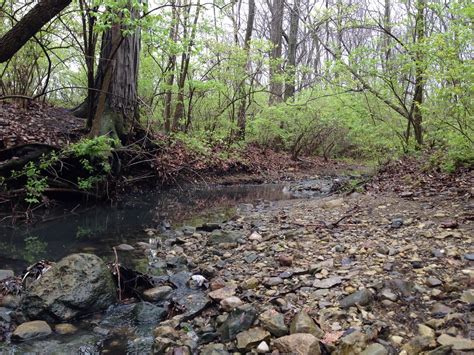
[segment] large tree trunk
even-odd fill
[[[27,41],[31,38],[47,23],[58,14],[67,6],[71,3],[71,0],[41,0],[38,4],[31,9],[28,13],[5,34],[0,39],[0,64],[8,60],[19,50],[25,45]]]
[[[100,91],[97,100],[90,133],[91,137],[108,134],[119,138],[123,141],[132,131],[138,120],[138,103],[137,88],[140,42],[140,28],[135,28],[133,33],[126,36],[122,34],[123,27],[119,24],[115,24],[103,34],[101,55],[96,82]],[[129,8],[132,18],[136,19],[139,15],[137,9]]]
[[[288,40],[288,67],[287,71],[290,76],[285,86],[284,99],[286,101],[294,96],[295,92],[296,72],[296,64],[297,42],[298,36],[299,18],[299,14],[300,0],[294,0],[293,7],[291,12],[290,21],[290,28]]]
[[[283,84],[280,76],[282,71],[281,61],[282,49],[282,41],[284,2],[284,0],[273,0],[272,10],[271,29],[270,37],[273,47],[270,56],[270,89],[269,87],[270,94],[269,103],[270,105],[282,102],[283,98],[282,99]]]

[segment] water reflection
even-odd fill
[[[154,192],[143,195],[131,196],[117,207],[97,206],[77,215],[69,214],[38,225],[16,228],[0,227],[0,267],[20,271],[30,263],[42,258],[56,260],[72,252],[91,252],[104,256],[111,255],[111,247],[123,243],[132,244],[137,241],[145,241],[144,228],[157,226],[162,223],[169,223],[174,226],[183,224],[196,225],[211,221],[218,222],[225,220],[234,214],[236,205],[244,203],[254,203],[261,200],[273,201],[291,198],[290,192],[281,185],[251,185],[219,187],[199,189],[176,190],[164,192]]]

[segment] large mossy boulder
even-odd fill
[[[24,314],[31,319],[42,319],[52,321],[67,321],[80,316],[103,310],[116,302],[116,289],[113,277],[104,262],[96,255],[80,253],[67,256],[58,262],[39,279],[33,283],[23,298],[21,304]]]

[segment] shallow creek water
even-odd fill
[[[12,269],[18,274],[28,265],[40,259],[56,261],[69,254],[77,252],[93,253],[102,257],[107,261],[112,261],[114,256],[112,247],[123,243],[134,245],[138,242],[149,242],[145,228],[162,228],[175,229],[185,225],[196,226],[211,222],[222,223],[237,213],[239,209],[246,209],[248,204],[258,204],[267,205],[274,201],[296,198],[313,197],[323,195],[329,191],[332,183],[330,179],[308,181],[288,186],[277,184],[248,185],[177,189],[164,192],[153,192],[132,196],[117,206],[96,206],[78,213],[53,216],[49,222],[43,222],[36,225],[12,228],[7,226],[0,227],[0,269]],[[45,339],[14,345],[0,343],[0,353],[79,353],[83,354],[137,352],[148,347],[153,340],[151,336],[154,324],[125,326],[122,338],[108,338],[92,330],[91,319],[76,324],[80,330],[73,335],[63,336],[53,335]],[[120,253],[121,262],[137,270],[145,271],[149,260],[139,251],[130,253]],[[122,312],[118,307],[113,316]]]

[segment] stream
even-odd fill
[[[0,269],[11,269],[18,275],[29,265],[41,259],[56,261],[69,254],[80,252],[96,254],[106,261],[114,260],[113,247],[122,244],[133,245],[142,242],[148,243],[150,239],[146,232],[148,228],[158,231],[163,235],[201,226],[206,223],[224,223],[243,210],[260,206],[265,207],[271,206],[273,201],[323,196],[329,193],[334,180],[329,178],[317,178],[296,183],[251,185],[193,187],[141,194],[131,195],[117,206],[95,206],[76,214],[52,215],[48,221],[31,226],[14,227],[0,226]],[[75,353],[86,354],[103,353],[148,352],[153,342],[152,331],[157,324],[139,319],[135,322],[129,323],[130,312],[137,312],[136,307],[131,305],[118,305],[109,310],[101,320],[89,319],[79,321],[75,326],[79,328],[76,333],[69,335],[54,334],[46,339],[35,340],[13,345],[0,342],[0,352],[15,353]],[[170,271],[170,264],[165,263],[156,275],[163,275],[175,286],[178,297],[197,297],[193,302],[199,303],[205,292],[201,290],[191,290],[185,284],[191,274],[186,266],[174,265]],[[146,273],[150,272],[150,258],[145,256],[142,250],[136,249],[131,252],[120,252],[120,262],[135,270]],[[102,332],[102,326],[108,322],[116,326],[120,326],[122,330],[112,336]]]

